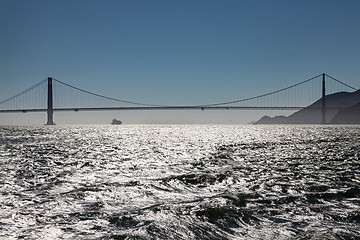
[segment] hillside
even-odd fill
[[[333,118],[330,123],[333,124],[360,124],[360,103],[358,103],[350,107],[344,109],[338,112]]]
[[[310,105],[309,106],[294,113],[289,116],[277,116],[273,117],[265,116],[254,124],[320,124],[322,119],[321,108],[322,101],[320,98],[319,100]],[[348,108],[360,102],[360,90],[351,93],[347,92],[340,92],[332,94],[326,96],[326,103],[327,107],[326,116],[326,122],[330,124],[335,115],[340,114],[335,121],[340,121],[341,117],[339,116],[343,113],[339,113],[339,110]]]

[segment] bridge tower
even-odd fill
[[[322,76],[323,76],[322,83],[322,105],[321,109],[322,115],[322,119],[321,124],[326,124],[326,101],[325,84],[325,73],[323,73]]]
[[[48,91],[47,108],[47,121],[46,125],[55,125],[55,123],[53,121],[53,97],[52,82],[52,78],[50,77],[48,77]]]

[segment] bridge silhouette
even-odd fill
[[[299,110],[321,99],[321,107],[315,107],[321,111],[322,117],[322,123],[326,123],[326,109],[330,109],[326,106],[326,95],[329,94],[342,91],[352,91],[357,89],[324,73],[298,83],[278,90],[255,96],[231,101],[194,105],[160,105],[123,100],[103,95],[85,90],[71,85],[51,77],[43,80],[29,88],[0,102],[0,113],[33,112],[47,112],[47,125],[54,125],[53,113],[56,111],[98,111],[121,110],[225,110]]]

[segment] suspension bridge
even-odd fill
[[[43,80],[29,88],[0,102],[0,113],[33,112],[47,112],[47,125],[54,125],[54,120],[53,113],[57,111],[98,111],[121,110],[225,110],[299,110],[308,106],[319,99],[321,100],[321,106],[316,108],[321,111],[322,117],[322,123],[326,123],[326,110],[330,108],[326,106],[326,95],[342,91],[353,91],[357,89],[324,73],[298,83],[278,90],[255,96],[236,100],[196,105],[161,105],[129,101],[111,97],[88,91],[71,85],[51,77]]]

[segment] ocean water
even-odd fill
[[[0,239],[302,239],[360,239],[360,126],[264,126],[232,125],[124,125],[120,126],[52,126],[30,127],[0,127]]]

